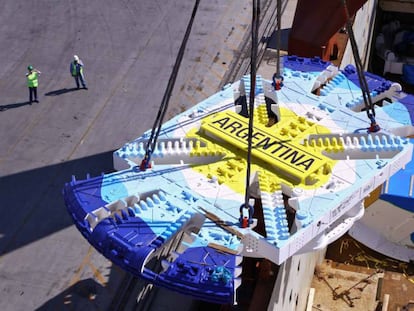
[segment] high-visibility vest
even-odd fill
[[[38,73],[33,71],[27,75],[27,86],[30,87],[38,87]]]
[[[83,70],[83,66],[78,63],[78,64],[74,62],[72,62],[71,65],[72,76],[75,76],[79,74],[82,74]],[[79,73],[78,70],[78,65],[79,67]]]

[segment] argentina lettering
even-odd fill
[[[309,152],[302,146],[294,141],[288,141],[271,132],[271,129],[265,130],[255,126],[252,135],[252,154],[270,164],[275,165],[289,171],[289,173],[294,175],[302,179],[307,175],[320,167],[323,163],[323,156],[318,156]],[[214,136],[231,144],[243,149],[247,149],[248,137],[249,130],[247,121],[236,113],[226,112],[217,114],[203,122],[201,128],[210,136]]]

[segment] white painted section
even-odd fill
[[[390,203],[380,200],[378,200],[371,205],[366,211],[367,216],[362,218],[360,222],[378,232],[382,233],[388,241],[405,246],[414,247],[414,243],[410,239],[410,235],[414,230],[414,213],[409,212]]]
[[[281,265],[273,291],[271,299],[269,303],[267,311],[292,311],[305,310],[307,305],[308,294],[314,273],[315,266],[324,260],[326,249],[324,249],[316,252],[293,256]]]
[[[315,288],[310,288],[309,293],[307,307],[306,306],[306,311],[312,311],[314,298],[315,294]]]
[[[360,56],[364,69],[367,70],[368,63],[368,59],[370,54],[370,47],[371,45],[373,28],[375,23],[376,13],[377,0],[368,0],[361,8],[357,13],[354,20],[353,29]],[[340,68],[343,69],[342,65],[355,64],[350,42],[349,41],[344,52],[344,55],[342,59]]]
[[[414,259],[414,244],[409,235],[414,231],[414,214],[381,200],[375,202],[366,210],[365,215],[361,220],[355,223],[348,233],[354,238],[365,245],[387,256],[406,262]]]
[[[383,303],[382,309],[380,310],[385,311],[387,311],[388,310],[389,300],[390,297],[389,294],[384,294]]]

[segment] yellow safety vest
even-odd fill
[[[27,86],[30,87],[38,87],[38,73],[36,72],[32,72],[27,75]]]
[[[76,64],[73,60],[71,68],[72,70],[72,76],[74,76],[78,75],[77,68],[78,64]],[[82,75],[83,71],[83,66],[79,64],[80,68],[79,69],[79,74]]]

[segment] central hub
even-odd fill
[[[292,138],[283,136],[277,133],[280,129],[279,123],[270,129],[260,125],[253,126],[252,137],[252,155],[274,167],[277,172],[287,177],[293,178],[297,182],[305,183],[311,174],[322,173],[319,171],[330,160],[319,152],[315,152],[315,149],[310,150]],[[226,111],[215,114],[203,120],[201,127],[201,131],[219,143],[225,147],[226,143],[247,152],[249,127],[247,119],[231,111]]]

